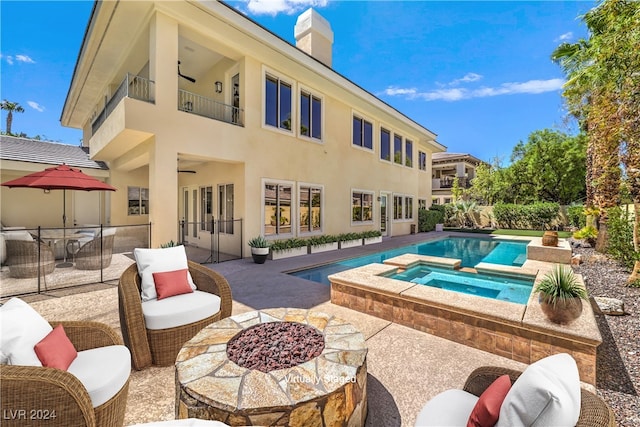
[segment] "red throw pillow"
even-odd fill
[[[38,358],[44,367],[48,367],[55,368],[66,371],[70,365],[77,356],[77,352],[73,344],[67,336],[62,325],[58,325],[44,338],[34,346],[34,350]]]
[[[179,270],[164,272],[153,272],[153,278],[156,290],[158,300],[177,295],[194,292],[190,285],[187,278],[188,268]]]
[[[500,410],[502,404],[511,387],[511,382],[508,375],[503,375],[495,380],[480,396],[470,415],[467,425],[467,427],[494,427],[499,418]]]

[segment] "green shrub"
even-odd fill
[[[607,209],[608,219],[607,224],[608,240],[606,252],[627,268],[631,269],[635,261],[640,259],[640,254],[634,250],[633,241],[633,224],[627,212],[618,207]]]
[[[378,230],[370,230],[361,233],[363,238],[368,238],[379,237],[383,234]]]
[[[362,237],[361,233],[344,233],[337,236],[339,242],[340,241],[348,241],[362,239]]]
[[[427,232],[435,230],[435,225],[439,223],[444,223],[444,208],[440,210],[437,210],[429,209],[430,210],[422,209],[419,210],[418,221],[418,228],[419,232]]]
[[[291,239],[277,240],[271,243],[271,249],[274,251],[290,250],[296,248],[308,246],[307,240],[298,238],[289,238]]]
[[[559,212],[559,205],[555,203],[538,202],[530,205],[508,204],[496,203],[493,208],[493,213],[496,221],[501,228],[520,229],[549,229],[558,216]]]
[[[338,236],[332,235],[322,235],[318,236],[314,236],[310,237],[306,240],[309,245],[322,245],[337,242],[338,240]]]
[[[584,205],[572,205],[567,208],[568,225],[578,228],[582,228],[586,226],[586,216],[584,212]]]

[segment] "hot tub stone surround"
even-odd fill
[[[182,419],[190,417],[222,421],[230,425],[288,425],[293,426],[320,425],[363,426],[367,415],[366,364],[366,349],[363,335],[350,324],[338,318],[324,313],[301,309],[280,308],[249,312],[222,320],[207,327],[186,343],[178,355],[176,363],[176,418]],[[247,327],[267,322],[296,322],[312,326],[323,333],[326,346],[319,356],[297,366],[265,373],[240,367],[227,358],[226,343]]]
[[[532,363],[547,356],[562,352],[569,353],[576,359],[582,381],[595,385],[596,377],[596,350],[602,339],[590,304],[585,304],[580,318],[570,325],[556,325],[546,319],[537,300],[538,294],[533,291],[526,305],[488,299],[392,279],[385,276],[410,267],[422,262],[434,262],[433,257],[407,254],[385,261],[385,264],[372,264],[329,276],[331,284],[331,302],[337,304],[482,350],[525,363]],[[489,272],[516,273],[536,276],[536,283],[552,268],[553,264],[529,260],[521,267],[503,267],[484,263],[475,267],[478,271]],[[437,263],[441,266],[448,264],[454,269],[457,260],[443,259]]]

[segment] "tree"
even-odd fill
[[[0,104],[0,109],[7,111],[6,124],[6,134],[11,135],[12,122],[13,118],[13,112],[20,113],[24,113],[24,108],[17,103],[9,101],[5,99]]]
[[[471,183],[471,187],[465,191],[466,195],[482,204],[492,205],[503,200],[504,195],[508,192],[508,183],[505,176],[505,169],[501,166],[501,162],[499,158],[494,158],[490,165],[480,164],[476,169],[474,178]]]
[[[640,122],[640,48],[640,3],[632,0],[605,0],[584,15],[583,19],[590,32],[589,39],[570,44],[561,44],[552,55],[552,59],[559,63],[568,77],[563,93],[570,113],[576,117],[589,138],[587,169],[587,201],[589,205],[593,204],[600,209],[600,228],[596,249],[603,251],[607,245],[607,210],[618,204],[621,172],[620,165],[624,165],[627,182],[632,197],[637,218],[640,213]],[[637,231],[633,236],[636,250],[640,249]],[[636,263],[634,274],[640,274],[640,263]]]

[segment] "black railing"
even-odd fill
[[[180,221],[179,228],[180,244],[184,244],[187,250],[188,257],[192,260],[203,264],[216,263],[243,258],[243,251],[244,245],[242,232],[243,226],[243,219],[223,220],[217,219],[212,219],[205,221],[194,222]]]
[[[240,126],[244,125],[244,111],[238,107],[222,103],[212,99],[183,90],[179,90],[178,97],[178,109],[182,111]]]
[[[154,86],[154,82],[146,78],[129,74],[127,74],[116,90],[113,95],[105,104],[104,108],[96,117],[92,123],[92,134],[95,134],[100,127],[106,120],[123,98],[127,97],[151,103],[154,103],[154,96],[153,92]]]

